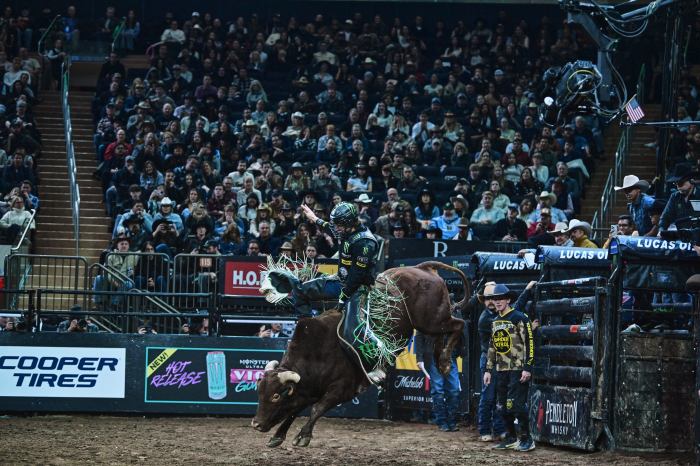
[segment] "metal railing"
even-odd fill
[[[602,239],[602,232],[607,231],[606,225],[612,224],[614,220],[612,217],[617,200],[617,191],[614,190],[614,186],[621,184],[629,155],[630,146],[634,133],[634,127],[628,126],[624,126],[615,153],[615,162],[613,168],[608,174],[601,196],[599,209],[595,212],[591,223],[593,230],[593,235],[594,239]],[[641,106],[644,102],[645,86],[644,88],[645,72],[645,67],[643,64],[638,77],[636,88],[637,100]]]
[[[62,65],[62,109],[64,120],[64,134],[66,146],[66,151],[68,175],[71,199],[71,203],[73,227],[73,233],[75,244],[75,255],[79,256],[80,238],[80,197],[79,186],[77,180],[77,170],[73,140],[72,139],[72,130],[71,113],[69,101],[70,77],[71,60],[70,55],[67,55]]]
[[[58,13],[53,19],[40,38],[37,44],[37,52],[43,56],[45,51],[45,42],[48,37],[50,33],[54,31],[56,25],[60,24],[59,19],[63,17]]]
[[[37,209],[30,209],[31,214],[30,218],[25,221],[23,225],[23,229],[18,242],[11,249],[11,254],[19,252],[26,238],[28,233],[32,228],[37,213]]]
[[[113,40],[110,46],[110,51],[113,52],[115,51],[117,46],[117,42],[123,31],[125,27],[126,22],[126,18],[122,18],[120,22],[114,30],[112,36]]]

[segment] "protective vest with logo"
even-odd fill
[[[360,227],[360,229],[353,233],[347,238],[341,241],[339,251],[338,276],[343,286],[343,293],[347,296],[351,296],[361,285],[370,286],[374,284],[375,276],[375,266],[377,258],[378,248],[378,243],[370,231],[364,227]]]
[[[523,313],[510,308],[506,314],[497,316],[492,323],[491,340],[486,367],[487,372],[494,369],[499,372],[521,370],[531,371],[534,361],[534,344],[531,324],[527,316]]]

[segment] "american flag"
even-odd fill
[[[628,101],[629,102],[625,105],[625,109],[628,115],[631,122],[635,123],[643,118],[645,115],[635,96]]]

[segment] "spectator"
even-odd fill
[[[346,192],[372,192],[372,178],[368,174],[368,167],[363,161],[357,165],[357,173],[353,176],[348,179],[346,187]]]
[[[545,207],[540,210],[539,219],[535,222],[531,224],[527,231],[527,235],[528,239],[540,236],[552,231],[555,229],[555,225],[552,221],[552,214],[550,208]]]
[[[519,205],[515,203],[512,203],[508,205],[506,217],[496,222],[494,236],[498,241],[526,241],[528,227],[526,223],[519,218]]]
[[[474,210],[469,221],[473,224],[490,225],[495,225],[500,220],[504,218],[506,214],[503,210],[494,206],[494,194],[490,191],[485,191],[482,193],[481,206]]]
[[[572,219],[569,223],[568,233],[569,233],[571,239],[576,247],[595,248],[599,246],[589,239],[592,233],[592,228],[589,223],[580,221],[576,219]]]
[[[467,241],[478,240],[473,231],[469,225],[469,219],[465,217],[459,217],[458,232],[455,236],[450,239],[454,240],[463,241]]]
[[[632,216],[624,214],[626,215],[619,215],[616,226],[617,227],[616,231],[611,228],[611,232],[610,236],[603,245],[603,249],[607,250],[610,243],[613,238],[617,236],[639,236],[639,234],[634,223]]]
[[[510,199],[508,196],[501,192],[501,185],[499,181],[493,180],[490,184],[490,191],[494,197],[493,203],[494,207],[504,211],[510,203]]]
[[[14,244],[33,215],[25,209],[25,203],[22,197],[18,195],[10,198],[10,203],[11,209],[6,212],[0,219],[0,231],[3,232],[7,242],[6,244]],[[35,228],[35,224],[33,219],[28,227],[33,231]],[[27,237],[26,241],[29,241]]]
[[[633,220],[634,225],[636,225],[639,235],[644,236],[656,236],[658,230],[651,225],[651,210],[654,204],[655,199],[645,193],[650,187],[649,183],[640,179],[634,175],[626,175],[623,180],[622,186],[614,186],[615,191],[622,190],[628,202],[627,209]]]
[[[548,232],[554,236],[554,242],[556,246],[563,247],[574,247],[573,241],[569,238],[568,225],[564,222],[560,222],[556,224],[554,229]]]
[[[550,211],[552,218],[551,220],[557,223],[560,222],[566,222],[567,218],[565,213],[559,209],[552,206],[557,203],[557,198],[555,194],[543,190],[538,197],[539,203],[536,209],[531,213],[528,219],[531,223],[539,221],[540,213],[542,209],[546,208]]]
[[[693,216],[695,212],[690,201],[700,199],[700,188],[694,183],[698,173],[688,173],[686,168],[680,165],[676,167],[674,175],[668,178],[668,181],[675,184],[676,191],[672,193],[668,201],[659,221],[659,233],[664,232],[673,224],[675,224],[678,220]]]
[[[287,338],[290,336],[284,332],[281,323],[273,323],[269,325],[262,325],[259,330],[257,336],[261,338]]]
[[[425,224],[434,218],[440,215],[439,209],[435,204],[434,198],[432,193],[428,188],[423,188],[419,193],[418,200],[418,204],[415,208],[415,213],[417,220]]]
[[[436,217],[431,220],[431,224],[436,227],[441,231],[441,237],[448,240],[454,238],[459,232],[458,226],[460,223],[460,218],[455,213],[454,203],[448,201],[443,207],[443,212],[441,216]]]

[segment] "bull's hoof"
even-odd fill
[[[298,436],[294,439],[293,444],[294,446],[303,447],[307,447],[309,444],[312,438],[311,436],[306,437]]]
[[[267,442],[267,447],[272,448],[273,448],[277,447],[283,443],[285,439],[280,437],[273,437]]]

